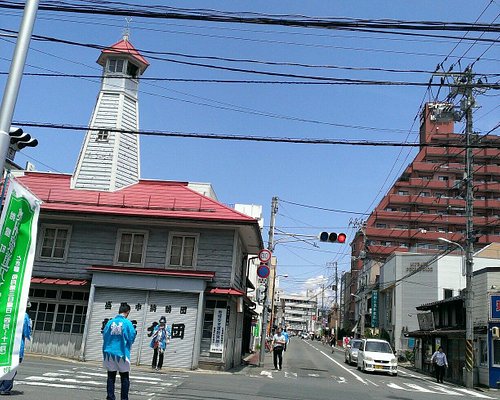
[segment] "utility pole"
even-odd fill
[[[259,367],[263,365],[264,361],[265,353],[265,346],[267,334],[268,326],[267,322],[269,315],[268,311],[269,303],[268,293],[269,289],[269,276],[266,281],[263,304],[264,304],[262,316],[262,322],[261,337],[259,359]],[[274,250],[274,237],[275,223],[276,215],[278,211],[278,197],[274,196],[272,199],[271,210],[270,224],[268,240],[268,249],[272,254]],[[276,268],[273,274],[273,281],[276,274]],[[273,290],[272,296],[274,297],[274,285]],[[272,264],[272,257],[269,263]]]
[[[338,298],[338,264],[335,260],[334,264],[335,272],[335,300],[334,304],[335,318],[335,340],[337,340],[339,321],[340,312],[340,308]]]
[[[460,112],[455,120],[460,120],[465,117],[465,168],[464,175],[466,210],[465,264],[466,268],[466,285],[465,296],[466,318],[466,338],[465,361],[465,376],[464,378],[466,387],[473,388],[474,384],[474,342],[473,315],[474,295],[472,286],[473,268],[473,257],[475,237],[473,225],[473,151],[472,147],[474,139],[473,124],[473,109],[475,106],[475,100],[473,91],[475,86],[485,87],[481,80],[475,81],[475,77],[471,67],[467,67],[463,73],[455,73],[451,72],[443,73],[436,73],[437,76],[450,77],[454,78],[454,86],[450,94],[454,97],[459,94],[464,95],[460,102]]]
[[[3,174],[5,162],[10,143],[10,138],[9,133],[21,82],[35,20],[38,7],[38,0],[27,0],[20,28],[18,34],[16,45],[0,109],[0,174]]]
[[[466,128],[465,132],[466,140],[466,166],[465,173],[466,195],[466,277],[466,356],[466,375],[465,383],[468,388],[474,387],[474,354],[473,341],[474,337],[473,326],[473,308],[474,294],[472,288],[473,264],[473,249],[475,238],[473,230],[473,152],[471,147],[472,143],[473,127],[473,114],[472,110],[475,104],[475,100],[473,96],[473,75],[471,69],[467,68],[464,74],[466,81],[465,95],[461,103],[461,110],[465,113],[466,123]]]

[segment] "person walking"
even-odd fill
[[[431,363],[435,363],[436,374],[436,378],[438,383],[443,383],[443,379],[445,370],[448,366],[447,358],[445,352],[444,354],[443,349],[440,345],[438,349],[438,350],[434,352],[434,353],[431,358]]]
[[[283,358],[282,355],[286,341],[286,337],[282,333],[281,328],[277,328],[275,335],[274,334],[272,343],[273,349],[273,359],[275,370],[282,370],[282,362]]]
[[[31,340],[32,326],[31,320],[27,311],[28,311],[31,306],[29,299],[28,300],[23,325],[19,355],[19,364],[21,364],[23,360],[24,356],[25,344],[25,340]],[[5,375],[3,380],[0,381],[0,395],[10,395],[13,388],[14,379],[17,374],[17,368]]]
[[[169,342],[171,335],[170,328],[166,326],[166,318],[162,316],[159,321],[159,325],[155,327],[152,333],[152,339],[150,345],[153,350],[152,368],[157,371],[161,370],[163,363],[164,358],[164,354],[166,347]]]
[[[130,369],[130,354],[132,345],[136,337],[136,332],[131,322],[127,319],[130,313],[130,306],[126,303],[121,303],[118,315],[107,323],[103,331],[103,365],[107,372],[107,395],[106,400],[116,400],[115,393],[115,384],[117,372],[120,374],[121,386],[121,400],[129,400],[128,396],[130,385],[130,379],[129,375]]]
[[[288,333],[286,329],[287,328],[284,328],[282,333],[286,340],[285,342],[284,349],[282,350],[287,351],[287,348],[290,341],[290,338]]]

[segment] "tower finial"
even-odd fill
[[[127,41],[129,40],[130,32],[130,24],[132,20],[132,18],[131,17],[127,17],[125,18],[126,24],[126,26],[123,31],[123,40]]]

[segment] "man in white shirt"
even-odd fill
[[[443,383],[443,379],[445,370],[448,366],[447,358],[441,346],[439,346],[438,350],[432,355],[431,359],[431,363],[435,363],[436,373],[436,378],[438,383]]]
[[[282,333],[281,328],[277,328],[275,335],[273,337],[273,343],[272,341],[273,349],[273,359],[275,370],[281,370],[282,368],[282,355],[286,342],[286,338]]]

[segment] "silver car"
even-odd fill
[[[345,353],[345,362],[349,364],[357,364],[358,355],[358,351],[362,342],[362,340],[354,339],[350,341],[350,343],[346,346]]]

